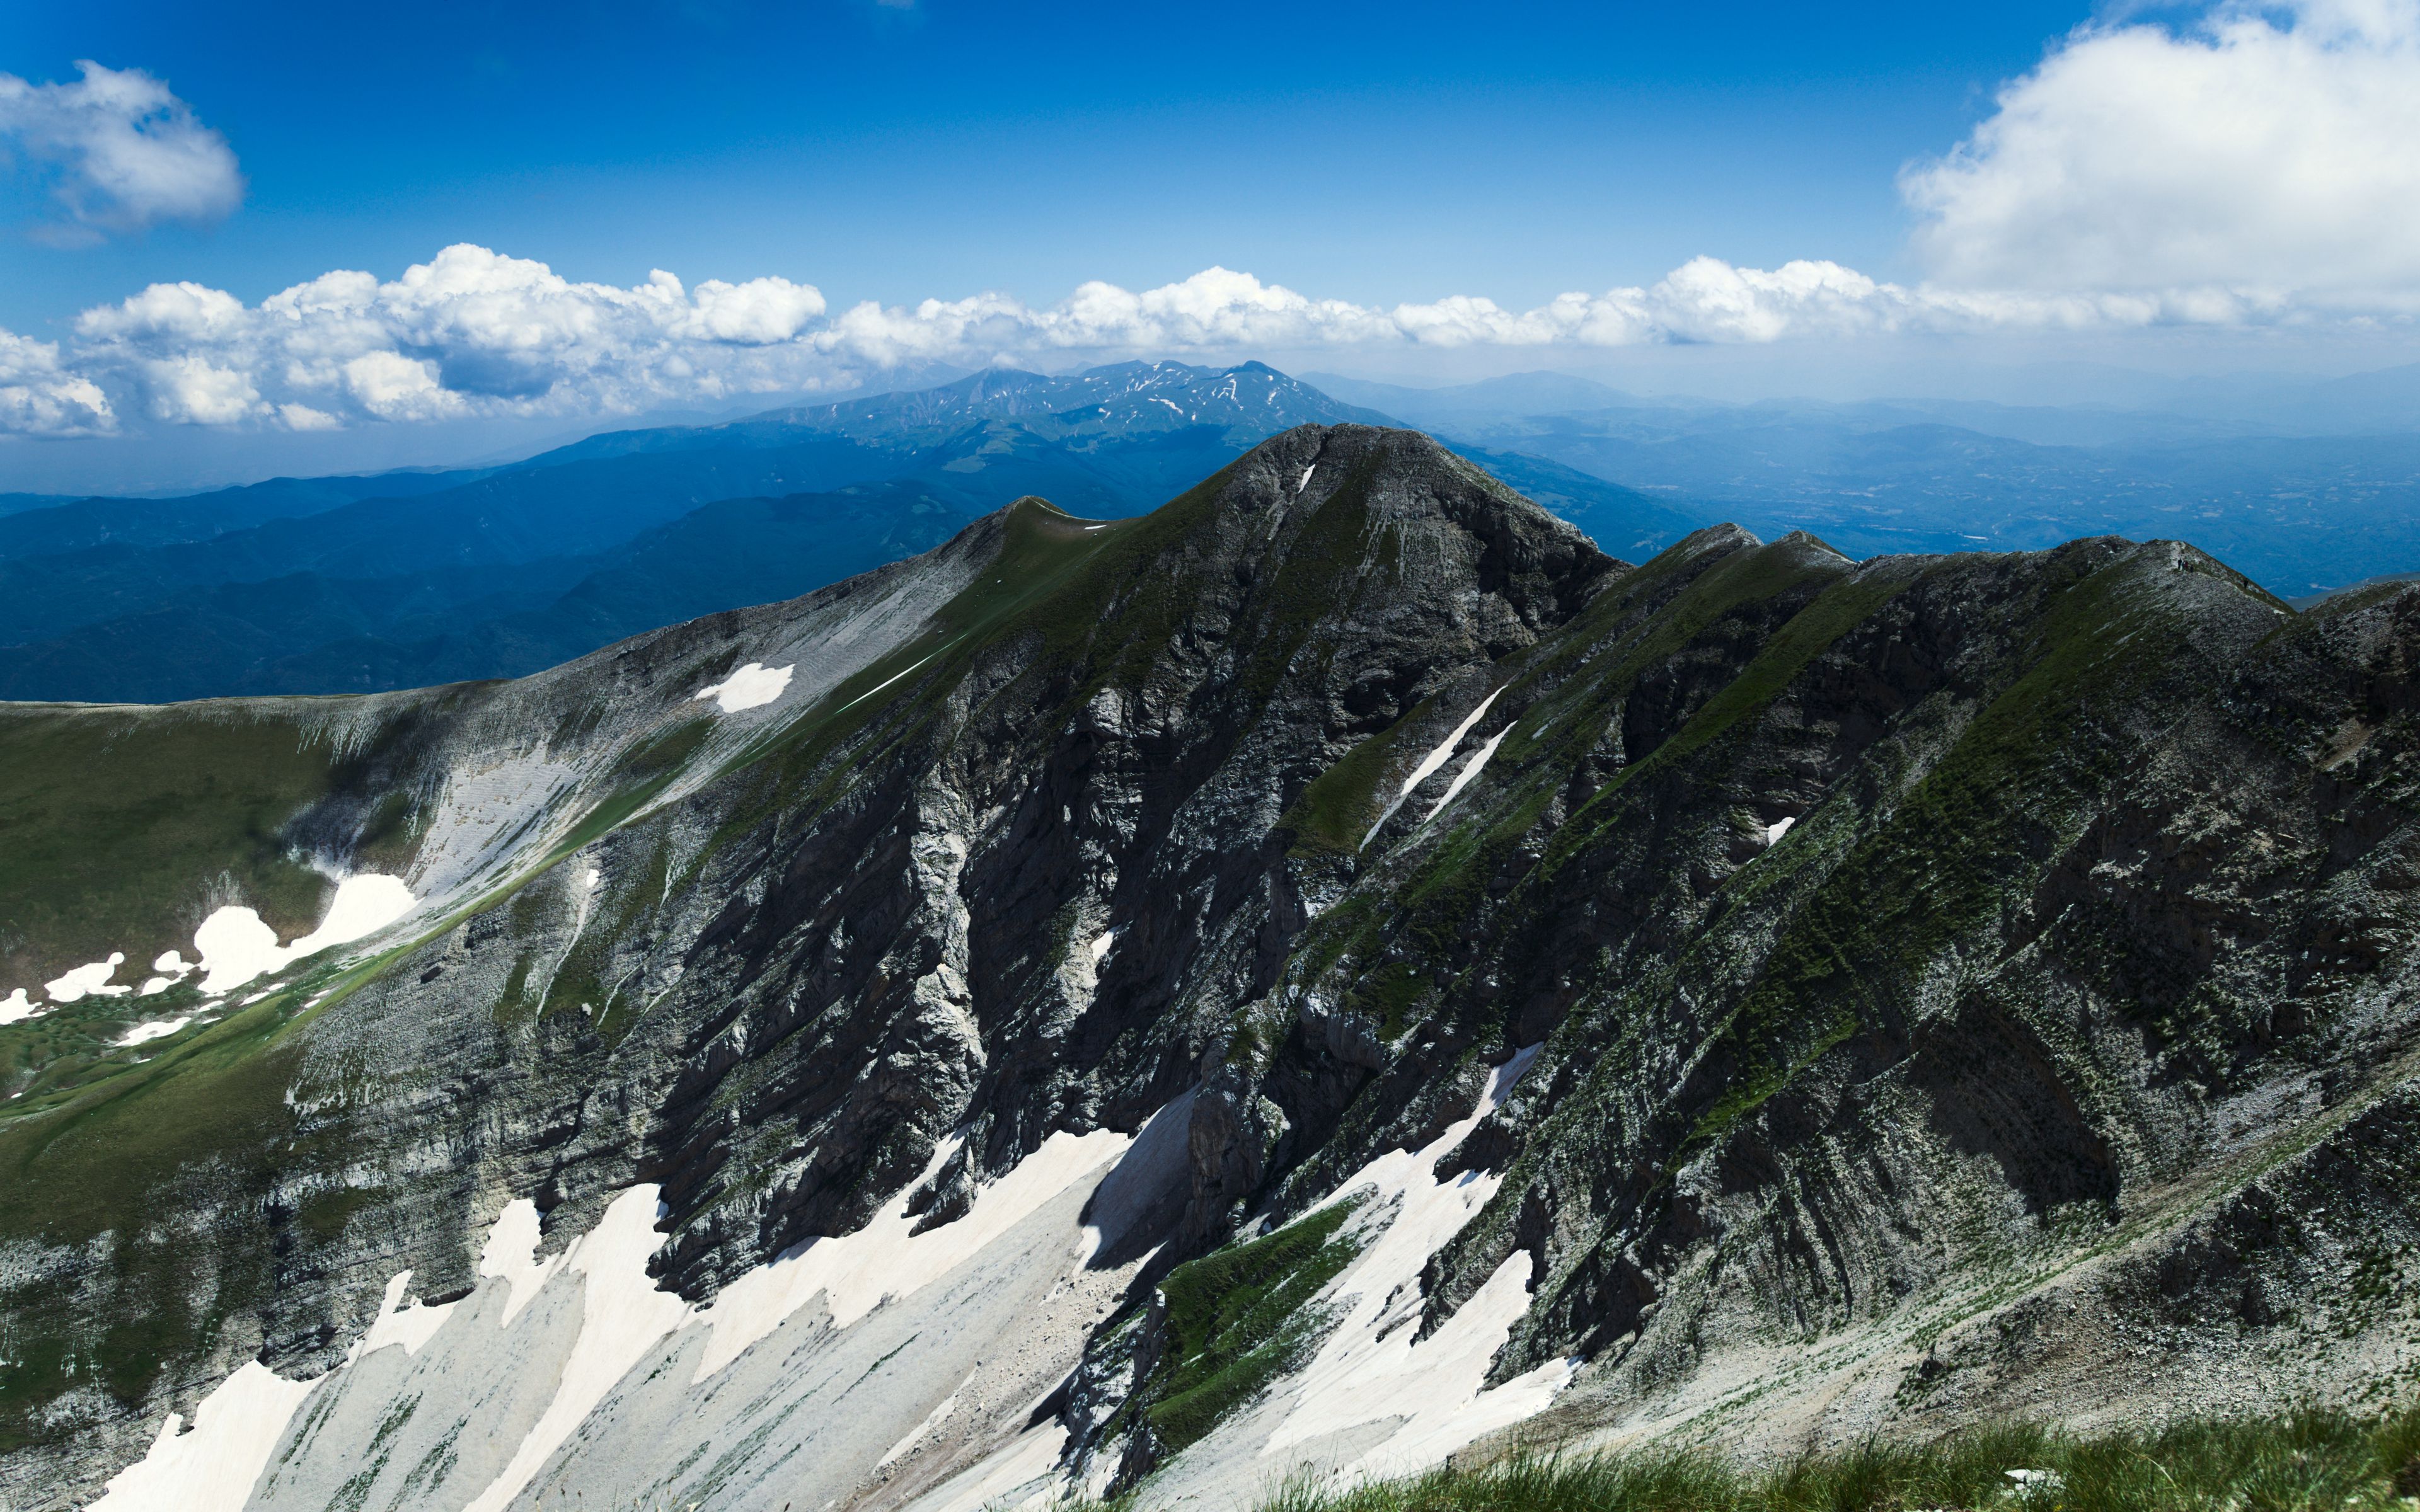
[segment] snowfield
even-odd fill
[[[567,1246],[547,1239],[535,1203],[513,1199],[492,1220],[471,1295],[433,1306],[410,1298],[411,1271],[390,1278],[376,1318],[327,1376],[293,1382],[249,1363],[203,1400],[190,1428],[170,1413],[146,1458],[116,1476],[92,1512],[222,1512],[320,1505],[356,1473],[395,1476],[441,1446],[458,1478],[414,1489],[379,1482],[405,1506],[487,1512],[566,1502],[776,1509],[813,1489],[814,1506],[885,1486],[917,1512],[1038,1505],[1082,1489],[1062,1459],[1067,1430],[1039,1408],[1073,1367],[1083,1340],[1142,1261],[1094,1270],[1094,1259],[1187,1176],[1188,1092],[1134,1134],[1062,1132],[979,1192],[962,1217],[918,1234],[908,1200],[958,1152],[958,1135],[939,1144],[923,1173],[856,1233],[799,1244],[695,1306],[657,1287],[646,1267],[661,1242],[657,1188],[631,1186]],[[1441,1330],[1416,1343],[1421,1268],[1491,1197],[1500,1178],[1473,1172],[1439,1182],[1431,1167],[1510,1091],[1535,1055],[1534,1046],[1493,1072],[1479,1106],[1421,1150],[1383,1154],[1339,1186],[1328,1202],[1360,1196],[1373,1227],[1366,1248],[1322,1296],[1340,1319],[1307,1366],[1179,1458],[1145,1489],[1142,1505],[1241,1505],[1299,1466],[1326,1473],[1392,1473],[1419,1469],[1550,1404],[1571,1375],[1561,1363],[1484,1390],[1485,1369],[1527,1304],[1528,1255],[1510,1260]]]

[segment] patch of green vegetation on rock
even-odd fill
[[[1410,961],[1397,961],[1383,965],[1366,975],[1344,998],[1346,1011],[1360,1013],[1376,1023],[1381,1039],[1391,1041],[1401,1035],[1410,1023],[1412,1011],[1428,989],[1427,980]]]
[[[1315,1302],[1319,1292],[1358,1255],[1360,1246],[1343,1227],[1358,1207],[1351,1198],[1324,1208],[1267,1235],[1178,1266],[1159,1288],[1166,1307],[1161,1359],[1125,1411],[1140,1411],[1164,1456],[1175,1454],[1206,1435],[1226,1414],[1258,1397],[1276,1379],[1304,1363],[1331,1322]]]
[[[2104,711],[2136,707],[2190,629],[2127,562],[2080,574],[2052,593],[2027,671],[1978,713],[1946,756],[1912,790],[1885,825],[1858,843],[1791,921],[1718,1038],[1717,1052],[1731,1070],[1726,1089],[1698,1121],[1691,1144],[1717,1138],[1826,1052],[1911,999],[1915,974],[1997,916],[2031,874],[2029,856],[2050,854],[2071,841],[2086,799],[2120,775],[2098,721]]]

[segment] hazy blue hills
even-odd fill
[[[1428,392],[1333,379],[1348,396],[1379,403],[1465,450],[1536,455],[1662,500],[1685,514],[1731,519],[1768,535],[1804,527],[1850,553],[2030,549],[2099,534],[2187,539],[2284,595],[2304,595],[2420,563],[2420,432],[2313,433],[2335,403],[2344,415],[2420,427],[2420,369],[2404,368],[2351,378],[2238,392],[2218,388],[2179,392],[2189,410],[2011,406],[1945,400],[1793,401],[1739,405],[1642,399],[1571,375],[1526,375]]]
[[[525,673],[671,620],[794,595],[925,547],[1015,498],[1036,494],[1078,516],[1113,518],[1149,511],[1268,436],[1303,424],[1389,423],[1419,424],[1623,557],[1642,561],[1696,528],[1730,519],[1770,538],[1805,528],[1853,555],[2042,548],[2084,535],[2186,538],[2286,596],[2306,597],[2384,573],[2420,569],[2420,433],[2289,434],[2333,395],[2352,414],[2393,416],[2419,369],[2267,393],[2282,417],[2274,432],[2257,430],[2251,391],[2187,393],[2179,410],[1913,400],[1739,404],[1639,398],[1581,376],[1529,373],[1430,391],[1332,378],[1334,393],[1255,362],[1230,368],[1133,362],[1060,377],[994,369],[939,385],[701,424],[608,432],[501,468],[269,482],[180,498],[47,500],[0,516],[0,698],[153,701],[241,693],[359,691]]]
[[[252,485],[165,499],[99,497],[67,498],[23,495],[0,497],[35,501],[26,507],[0,513],[0,559],[70,551],[104,545],[158,546],[200,540],[277,520],[313,515],[367,499],[417,497],[460,486],[483,475],[476,471],[412,471],[311,479],[277,478]]]
[[[1215,431],[1242,445],[1300,424],[1397,424],[1387,415],[1353,406],[1258,362],[1218,370],[1168,362],[1134,362],[1054,378],[1017,370],[988,370],[937,387],[774,410],[719,424],[605,433],[533,460],[542,465],[551,458],[786,444],[801,431],[823,432],[889,448],[916,450],[943,444],[980,422],[1018,422],[1021,433],[1054,441],[1091,441],[1111,447],[1198,430]],[[1161,481],[1168,497],[1190,486],[1191,478],[1172,472]]]
[[[908,484],[878,484],[830,493],[715,501],[598,552],[354,579],[315,573],[192,589],[151,607],[9,649],[0,664],[0,699],[58,697],[54,688],[107,687],[113,700],[166,702],[205,687],[211,694],[365,691],[518,675],[553,666],[641,631],[747,604],[771,602],[932,548],[967,523],[966,507]]]
[[[277,482],[177,500],[84,500],[0,520],[0,698],[145,702],[254,692],[336,693],[523,673],[670,621],[794,595],[936,544],[965,522],[1029,493],[1087,517],[1125,517],[1156,507],[1270,434],[1297,425],[1368,417],[1257,363],[1230,369],[1135,363],[1063,378],[991,371],[927,391],[777,411],[725,424],[610,433],[504,468],[470,472]],[[1593,484],[1574,474],[1575,505]]]

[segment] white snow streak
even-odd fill
[[[1509,724],[1476,749],[1456,775],[1448,788],[1423,818],[1423,824],[1433,820],[1450,805],[1492,757],[1512,728]]]
[[[400,1305],[413,1273],[408,1268],[393,1276],[386,1286],[379,1314],[366,1333],[349,1350],[346,1362],[349,1365],[368,1352],[391,1345],[401,1345],[408,1355],[417,1353],[451,1315],[457,1304]]]
[[[872,697],[920,668],[931,659],[934,654],[930,654],[856,698],[833,712],[841,713]]]
[[[921,1234],[909,1233],[918,1220],[907,1212],[908,1202],[923,1181],[911,1182],[863,1228],[844,1237],[812,1239],[729,1284],[700,1318],[714,1327],[692,1380],[702,1382],[821,1293],[836,1327],[847,1327],[887,1298],[904,1298],[945,1275],[1035,1211],[1124,1153],[1133,1136],[1104,1130],[1082,1135],[1056,1132],[1015,1168],[979,1192],[970,1211],[954,1221]],[[954,1134],[939,1145],[923,1180],[929,1180],[955,1151],[961,1137]]]
[[[644,1184],[627,1191],[609,1207],[597,1227],[572,1244],[559,1263],[583,1276],[582,1329],[550,1405],[497,1479],[469,1504],[464,1512],[501,1512],[654,1342],[682,1323],[690,1309],[678,1295],[656,1289],[645,1264],[661,1241],[655,1228],[659,1187]]]
[[[110,1479],[103,1496],[85,1512],[240,1512],[293,1412],[311,1390],[312,1381],[289,1381],[255,1360],[242,1365],[196,1407],[193,1430],[182,1433],[180,1414],[169,1412],[147,1457]]]
[[[781,696],[791,681],[795,664],[771,669],[752,660],[731,673],[721,682],[704,687],[692,696],[691,702],[714,698],[722,713],[728,714],[770,703]]]
[[[172,1035],[191,1022],[194,1015],[188,1014],[169,1019],[145,1022],[131,1028],[116,1041],[121,1046],[131,1046]]]
[[[977,1465],[944,1484],[942,1500],[917,1503],[913,1512],[1013,1512],[1031,1502],[1053,1499],[1058,1487],[1054,1477],[1051,1484],[1021,1501],[1007,1501],[1010,1493],[1052,1474],[1068,1434],[1064,1427],[1054,1423],[1030,1430]]]
[[[1123,932],[1123,927],[1116,927],[1106,931],[1094,938],[1089,947],[1091,958],[1095,966],[1102,963],[1114,946],[1116,940]]]
[[[137,992],[137,995],[152,995],[163,991],[197,968],[195,964],[185,962],[178,949],[172,949],[157,956],[151,965],[154,975],[147,979]]]
[[[1396,795],[1365,835],[1360,848],[1364,848],[1399,809],[1413,791],[1442,766],[1484,715],[1501,691],[1500,687],[1492,691],[1440,744],[1426,754],[1403,781]]]
[[[504,1278],[510,1287],[501,1326],[509,1327],[516,1315],[532,1301],[564,1258],[559,1255],[550,1259],[539,1259],[535,1253],[541,1238],[540,1216],[532,1199],[520,1198],[508,1202],[496,1220],[482,1253],[478,1273],[483,1276]]]
[[[1795,819],[1792,816],[1786,816],[1764,827],[1763,833],[1764,842],[1768,847],[1778,841],[1793,825]]]
[[[0,999],[0,1026],[39,1016],[48,1011],[48,1005],[39,1005],[31,1002],[24,988],[21,987],[14,990],[4,999]]]
[[[1395,1419],[1395,1433],[1342,1469],[1348,1473],[1404,1475],[1435,1463],[1482,1435],[1543,1411],[1572,1377],[1571,1365],[1559,1361],[1490,1390],[1483,1389],[1488,1365],[1528,1304],[1529,1256],[1515,1254],[1431,1338],[1414,1341],[1424,1297],[1419,1279],[1425,1263],[1494,1196],[1502,1177],[1475,1171],[1438,1182],[1432,1167],[1499,1103],[1532,1062],[1539,1047],[1531,1045],[1495,1072],[1478,1108],[1418,1153],[1390,1150],[1340,1186],[1330,1201],[1374,1186],[1376,1201],[1401,1203],[1390,1225],[1329,1288],[1326,1295],[1350,1304],[1347,1313],[1292,1386],[1295,1407],[1260,1452],[1265,1457],[1347,1428]]]

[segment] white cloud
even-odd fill
[[[259,413],[263,408],[257,391],[244,372],[212,363],[204,355],[187,354],[147,362],[143,367],[151,393],[153,414],[172,423],[215,425],[230,424]]]
[[[1069,357],[1280,355],[1334,347],[1539,347],[1858,339],[1913,332],[1964,333],[2304,321],[2397,314],[2386,295],[2316,303],[2298,291],[2203,282],[2136,287],[2018,283],[1894,285],[1830,261],[1798,259],[1766,270],[1699,256],[1650,285],[1563,295],[1524,311],[1469,294],[1388,307],[1314,298],[1221,267],[1140,292],[1091,281],[1057,303],[1036,307],[1001,292],[897,305],[864,302],[831,314],[819,289],[776,277],[688,286],[660,270],[632,287],[566,280],[547,266],[465,243],[385,281],[363,271],[333,271],[252,304],[198,284],[158,285],[78,316],[67,349],[0,333],[0,431],[72,434],[110,429],[116,402],[174,424],[280,425],[291,429],[537,414],[621,415],[658,406],[851,387],[866,370],[917,363],[1063,364]]]
[[[0,330],[0,432],[65,437],[103,433],[116,429],[116,415],[105,393],[89,379],[62,370],[58,346],[21,337]]]
[[[308,429],[355,420],[418,422],[486,414],[629,411],[670,399],[716,399],[741,393],[819,388],[862,363],[834,355],[825,341],[825,299],[816,288],[773,276],[737,284],[708,280],[692,291],[660,270],[633,288],[566,280],[545,265],[463,243],[384,283],[365,271],[334,270],[249,306],[230,294],[194,284],[159,285],[76,317],[74,361],[88,373],[141,392],[158,418],[215,425],[250,419]]]
[[[1954,287],[2140,295],[2160,301],[2168,319],[2237,320],[2310,310],[2420,310],[2420,0],[2297,0],[2281,6],[2225,6],[2181,31],[2143,23],[2086,25],[2063,40],[2036,69],[2002,88],[1995,112],[1949,155],[1903,174],[1902,193],[1923,218],[1915,243],[1935,278]]]
[[[1794,262],[1767,272],[1700,257],[1651,286],[1565,296],[1526,312],[1469,295],[1388,308],[1312,298],[1221,267],[1140,292],[1091,281],[1056,304],[1035,307],[999,292],[892,307],[867,301],[830,316],[819,289],[778,277],[685,285],[661,270],[631,288],[566,279],[543,264],[465,244],[450,247],[389,282],[362,271],[332,271],[250,306],[227,293],[191,283],[156,285],[78,316],[70,363],[85,378],[136,393],[155,418],[186,424],[277,424],[299,428],[361,421],[416,422],[504,414],[628,412],[657,404],[849,386],[862,370],[908,363],[1050,361],[1063,354],[1237,353],[1372,345],[1616,346],[1655,341],[1748,341],[1992,324],[2009,314],[1880,283],[1829,262]]]
[[[91,239],[101,232],[135,232],[165,219],[203,224],[222,219],[240,205],[245,187],[234,154],[221,134],[203,124],[164,83],[139,69],[114,70],[91,61],[81,61],[79,81],[40,85],[0,72],[0,132],[46,177],[68,223],[48,229],[53,239]]]

